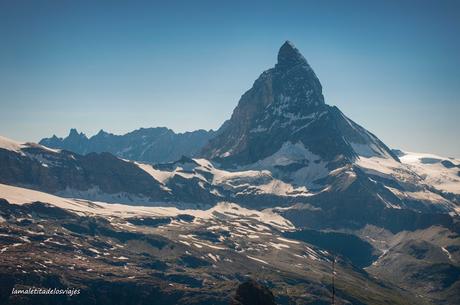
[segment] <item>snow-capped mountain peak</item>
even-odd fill
[[[255,163],[274,154],[288,142],[293,143],[302,143],[305,148],[325,162],[334,162],[341,166],[345,162],[351,162],[361,155],[367,156],[376,155],[391,158],[397,160],[396,156],[375,136],[348,118],[337,108],[325,104],[320,81],[304,57],[292,43],[288,41],[281,46],[278,55],[278,62],[274,67],[262,73],[254,83],[253,87],[242,96],[230,119],[222,126],[217,135],[203,150],[203,155],[208,158],[213,159],[225,166],[235,167]]]

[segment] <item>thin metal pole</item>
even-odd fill
[[[335,273],[336,275],[335,268],[335,261],[336,259],[334,255],[332,262],[332,303],[330,304],[335,305]]]

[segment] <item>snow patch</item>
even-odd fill
[[[21,149],[25,147],[24,143],[21,143],[2,136],[0,136],[0,148],[16,152],[21,153]]]
[[[272,155],[247,166],[241,167],[242,170],[268,170],[271,172],[278,173],[283,177],[283,174],[292,179],[294,185],[307,187],[314,185],[313,181],[326,177],[329,173],[327,166],[327,162],[322,160],[320,156],[316,155],[311,152],[300,142],[295,143],[289,142],[285,142],[279,150]],[[298,165],[300,169],[288,169],[289,165]],[[296,190],[305,193],[308,192],[306,188]]]
[[[268,264],[265,260],[264,260],[254,257],[247,255],[245,256],[250,259],[261,263],[269,265]]]
[[[293,229],[294,227],[292,223],[280,215],[270,210],[259,211],[244,208],[236,204],[227,202],[221,202],[207,210],[185,209],[178,209],[177,207],[147,206],[135,206],[115,203],[95,202],[78,199],[68,199],[45,193],[28,189],[2,184],[0,184],[0,198],[3,198],[12,204],[20,204],[29,203],[38,201],[49,204],[80,214],[88,215],[115,216],[123,218],[140,217],[174,217],[183,214],[191,215],[197,218],[206,219],[210,219],[219,218],[223,214],[235,220],[242,219],[252,219],[269,226],[284,230]]]
[[[460,170],[460,160],[452,158],[447,158],[432,154],[404,152],[404,155],[400,157],[400,161],[421,177],[426,184],[431,185],[442,191],[456,194],[460,194],[460,178],[459,174]],[[451,164],[454,166],[446,166],[446,164]]]

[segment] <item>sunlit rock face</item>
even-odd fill
[[[301,143],[308,150],[326,161],[332,161],[342,163],[352,160],[363,152],[370,154],[385,155],[397,159],[385,145],[376,137],[346,117],[338,108],[327,105],[324,100],[321,83],[307,61],[293,44],[287,40],[281,47],[278,54],[278,61],[274,67],[262,73],[254,83],[251,89],[244,93],[229,120],[223,124],[217,134],[203,150],[203,155],[208,158],[216,160],[226,166],[232,167],[254,163],[276,153],[286,142]]]

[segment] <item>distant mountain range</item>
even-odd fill
[[[102,131],[90,139],[73,129],[65,140],[54,137],[40,141],[41,145],[0,138],[0,198],[4,199],[1,217],[9,227],[3,230],[8,245],[0,251],[8,253],[24,246],[31,254],[47,251],[46,260],[57,260],[74,268],[65,271],[49,266],[47,270],[63,281],[82,281],[98,287],[98,283],[128,287],[134,283],[152,287],[139,305],[160,297],[164,304],[229,304],[225,298],[236,286],[229,283],[244,281],[246,275],[256,277],[272,290],[278,304],[326,304],[330,301],[332,262],[337,261],[337,297],[342,304],[459,304],[460,297],[460,160],[433,155],[391,150],[376,136],[344,115],[339,109],[325,103],[320,82],[306,60],[291,42],[281,45],[276,65],[262,74],[241,98],[231,117],[216,131],[197,131],[178,135],[166,128],[141,129],[121,136],[112,135]],[[84,260],[86,273],[73,271]],[[19,259],[5,262],[3,266],[17,266]],[[274,300],[263,288],[261,297]],[[31,273],[37,266],[27,265],[26,273]],[[243,297],[244,291],[239,289],[236,299]],[[30,244],[18,236],[31,240],[40,242]],[[69,258],[63,258],[55,253],[67,253]],[[8,274],[7,268],[0,269],[0,274]],[[98,298],[89,294],[88,300]]]
[[[176,133],[170,129],[163,127],[158,127],[154,128],[142,128],[123,135],[115,135],[101,130],[95,135],[89,138],[84,134],[79,132],[75,129],[71,129],[69,135],[63,139],[56,136],[42,139],[39,143],[48,147],[68,150],[80,154],[87,154],[93,152],[108,152],[118,157],[133,160],[152,163],[156,163],[176,161],[183,156],[192,157],[196,155],[215,133],[214,131],[197,130],[192,132]]]

